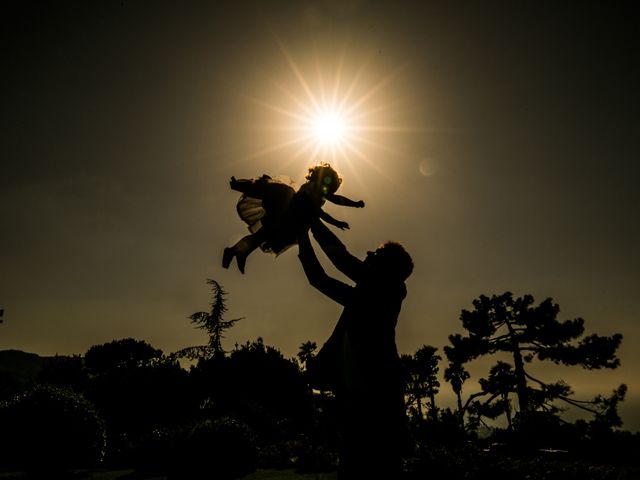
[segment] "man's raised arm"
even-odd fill
[[[309,238],[308,231],[299,234],[298,243],[299,251],[298,256],[301,262],[306,275],[310,284],[327,296],[344,306],[347,302],[351,295],[352,287],[338,280],[328,276],[317,259]]]
[[[364,268],[363,262],[348,252],[344,244],[320,221],[316,221],[312,225],[311,229],[315,239],[317,240],[325,254],[336,267],[339,270],[355,282],[361,281]]]

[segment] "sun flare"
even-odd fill
[[[312,120],[311,129],[316,141],[321,145],[334,146],[340,146],[347,137],[348,129],[348,125],[344,116],[337,112],[325,111],[320,111]]]
[[[278,43],[288,68],[278,69],[285,73],[270,78],[270,89],[263,86],[260,96],[249,96],[250,100],[265,109],[255,115],[263,119],[263,147],[249,154],[248,161],[265,156],[278,160],[282,171],[303,170],[312,164],[327,162],[340,169],[348,168],[357,178],[366,166],[387,177],[394,176],[387,160],[400,153],[398,138],[392,137],[399,132],[413,132],[417,129],[400,126],[397,122],[404,100],[398,96],[401,89],[393,84],[402,68],[390,69],[388,65],[376,64],[372,57],[360,56],[353,62],[348,62],[346,49],[340,54],[326,56],[324,61],[313,55],[297,61],[283,44]]]

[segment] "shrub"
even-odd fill
[[[200,479],[198,474],[202,472],[210,472],[215,474],[215,478],[223,480],[239,478],[254,471],[257,459],[257,452],[250,431],[247,426],[231,418],[226,417],[212,421],[208,420],[195,425],[188,433],[181,457],[183,463],[175,478],[182,478],[181,472],[189,473]]]
[[[102,459],[105,449],[106,439],[103,423],[91,404],[82,396],[68,389],[46,385],[39,385],[0,405],[0,464],[30,470],[52,471],[72,468],[96,466]]]
[[[198,479],[209,477],[219,480],[230,480],[239,478],[255,471],[257,462],[257,451],[252,434],[247,426],[232,418],[224,417],[216,420],[207,420],[185,428],[171,430],[159,429],[152,432],[134,454],[136,466],[140,470],[155,474],[168,474],[171,479]]]

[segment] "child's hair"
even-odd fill
[[[342,179],[337,172],[327,163],[322,163],[308,169],[308,173],[305,178],[311,182],[319,183],[321,186],[324,193],[335,193],[342,182]]]

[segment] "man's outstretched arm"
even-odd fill
[[[364,268],[363,262],[348,252],[344,244],[320,221],[316,221],[312,225],[311,229],[315,239],[317,240],[324,252],[334,265],[343,273],[355,282],[361,281]]]
[[[299,252],[298,255],[308,280],[311,285],[335,301],[344,306],[347,302],[351,295],[352,287],[331,277],[328,276],[317,259],[309,238],[308,231],[299,234],[298,239]]]

